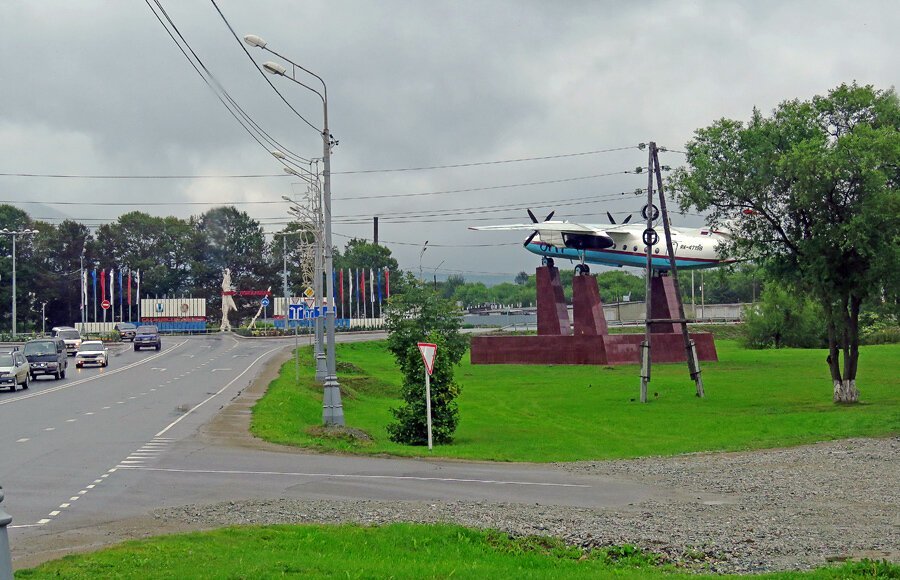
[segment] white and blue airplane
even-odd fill
[[[529,251],[542,257],[545,264],[552,266],[555,259],[566,259],[579,262],[574,269],[579,274],[589,273],[588,263],[619,267],[623,266],[646,267],[646,245],[643,240],[645,224],[628,224],[631,215],[618,225],[608,213],[611,224],[582,224],[565,221],[552,221],[553,211],[540,223],[529,209],[532,223],[468,227],[472,230],[487,231],[501,231],[532,230],[522,246]],[[719,254],[719,245],[730,236],[728,230],[713,230],[709,228],[682,228],[670,227],[678,270],[711,268],[734,261],[723,259]],[[652,248],[651,269],[658,271],[667,271],[671,268],[664,237],[661,232]]]

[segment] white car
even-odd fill
[[[95,364],[104,367],[108,366],[108,350],[102,341],[82,341],[75,356],[75,363],[77,368],[81,368],[87,364]]]
[[[0,387],[9,387],[11,391],[15,391],[18,385],[22,385],[23,389],[28,389],[30,382],[30,367],[28,361],[20,351],[16,350],[11,352],[4,352],[0,353]]]
[[[63,339],[66,346],[67,353],[74,355],[80,348],[82,341],[81,335],[77,329],[65,327],[55,327],[53,330],[53,336]]]

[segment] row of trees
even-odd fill
[[[79,279],[82,262],[86,270],[124,268],[141,273],[141,291],[144,296],[193,296],[207,299],[212,316],[220,309],[222,271],[227,267],[231,269],[233,282],[239,289],[263,289],[271,287],[276,295],[282,294],[283,244],[280,239],[268,240],[260,223],[232,206],[217,207],[191,218],[159,217],[136,211],[122,215],[114,222],[100,226],[93,232],[81,222],[66,220],[57,225],[33,219],[24,211],[11,205],[0,205],[0,228],[12,230],[35,229],[37,235],[16,237],[17,319],[19,331],[41,328],[41,305],[46,304],[47,326],[69,324],[81,320]],[[400,271],[388,248],[359,240],[350,240],[343,252],[334,249],[334,268],[389,269],[393,275]],[[303,238],[303,226],[292,222],[282,232],[293,234],[287,238],[289,285],[296,292],[302,291],[303,282],[298,264],[302,258],[297,243]],[[0,277],[9,282],[12,269],[12,241],[10,236],[0,236]],[[0,284],[0,318],[4,329],[11,327],[11,282]],[[238,301],[239,317],[251,316],[258,306],[255,302]]]

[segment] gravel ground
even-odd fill
[[[853,439],[785,449],[735,453],[703,453],[664,458],[560,464],[556,467],[584,475],[598,474],[682,489],[691,489],[726,495],[727,502],[680,501],[646,502],[623,509],[589,509],[505,503],[451,502],[313,501],[291,499],[234,501],[212,505],[193,505],[153,512],[158,521],[204,527],[239,524],[326,523],[455,522],[466,526],[495,528],[517,535],[553,535],[573,545],[588,547],[630,543],[660,554],[666,560],[689,569],[739,573],[804,569],[847,558],[900,559],[900,437],[881,439]]]

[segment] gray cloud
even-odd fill
[[[322,75],[328,82],[332,131],[341,142],[334,155],[333,171],[448,164],[593,150],[652,140],[678,148],[699,128],[722,116],[746,119],[754,105],[766,111],[785,98],[806,98],[853,79],[886,88],[896,81],[898,3],[888,1],[846,2],[538,2],[264,1],[252,3],[219,1],[238,34],[257,33],[274,48]],[[0,172],[130,174],[199,174],[280,173],[280,166],[240,128],[188,64],[143,2],[0,2],[0,18],[7,25],[0,41],[0,77],[4,82],[0,124]],[[370,216],[382,215],[381,239],[400,242],[456,245],[517,242],[516,236],[469,232],[465,222],[389,224],[390,215],[403,211],[527,204],[546,214],[549,200],[630,190],[644,185],[642,177],[624,176],[549,185],[408,198],[341,201],[345,197],[459,189],[575,177],[628,169],[646,163],[645,153],[635,151],[538,162],[422,172],[334,176],[335,214],[365,216],[366,225],[335,224],[339,234],[371,236]],[[289,111],[258,74],[208,2],[167,2],[162,2],[186,38],[238,102],[279,141],[305,156],[321,155],[320,137]],[[289,179],[124,181],[50,180],[0,177],[0,198],[27,201],[196,201],[277,199],[298,189]],[[513,246],[490,248],[433,248],[427,257],[432,268],[443,260],[445,269],[510,272],[533,268],[536,259]],[[641,205],[633,196],[559,209],[561,218],[603,221],[604,211],[632,211]],[[315,96],[280,79],[273,79],[292,104],[318,126],[322,112]],[[129,207],[53,206],[79,219],[111,219]],[[284,206],[241,206],[268,224],[286,213]],[[404,268],[418,267],[418,247],[391,246]],[[203,211],[195,206],[144,207],[151,213],[186,215]],[[276,59],[257,50],[250,52],[257,62]],[[39,218],[39,209],[20,206]]]

